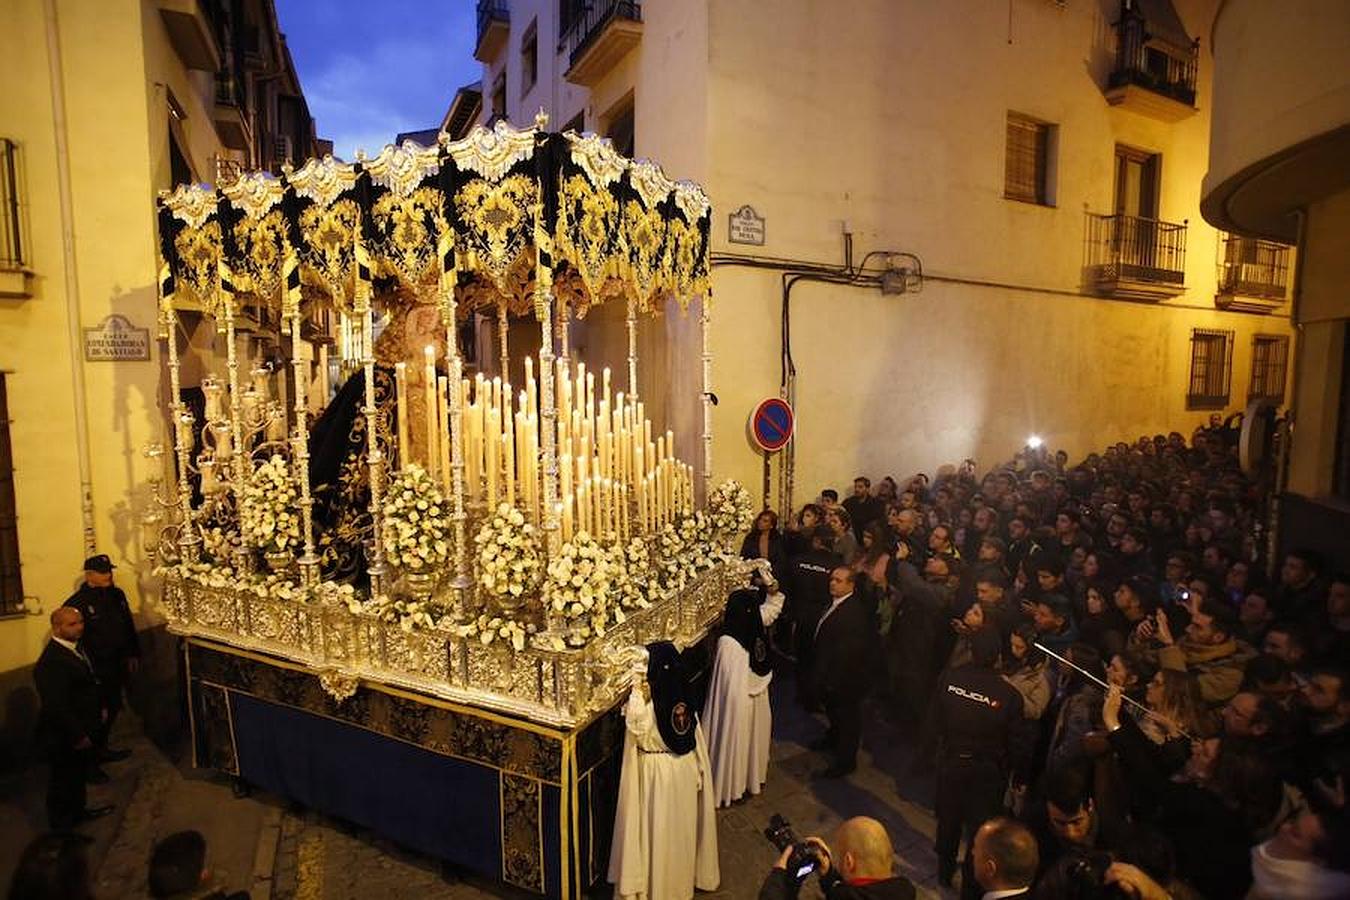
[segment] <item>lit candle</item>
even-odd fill
[[[559,512],[561,517],[562,533],[564,543],[572,541],[573,531],[573,516],[572,511],[573,497],[569,494],[565,494],[563,501],[558,504]]]
[[[489,408],[487,412],[487,421],[483,440],[485,452],[486,480],[486,498],[489,510],[495,510],[498,502],[497,485],[497,480],[500,470],[498,462],[498,455],[500,448],[500,428],[498,422],[498,413],[495,408]]]
[[[406,363],[401,361],[396,364],[396,406],[397,428],[397,446],[398,460],[400,469],[405,468],[410,460],[408,454],[408,443],[409,439],[407,394],[408,390]]]

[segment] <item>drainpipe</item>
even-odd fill
[[[1290,372],[1287,409],[1279,453],[1276,460],[1267,525],[1266,574],[1271,580],[1275,577],[1280,561],[1278,552],[1283,535],[1280,524],[1283,493],[1287,490],[1292,453],[1292,445],[1295,439],[1300,381],[1300,366],[1304,353],[1304,329],[1299,321],[1302,293],[1304,253],[1306,249],[1307,209],[1299,208],[1293,211],[1297,224],[1292,292],[1290,304],[1290,323],[1295,336],[1294,351]]]
[[[71,384],[76,437],[76,450],[81,496],[81,511],[85,557],[96,551],[96,539],[91,471],[91,456],[81,332],[82,323],[75,241],[75,234],[62,62],[55,0],[43,0],[49,66],[61,223],[66,305],[71,373]]]

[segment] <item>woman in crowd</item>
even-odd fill
[[[1001,676],[1023,696],[1023,720],[1015,725],[1009,743],[1014,752],[1009,764],[1014,795],[1020,798],[1029,782],[1033,766],[1033,755],[1040,729],[1040,722],[1050,702],[1052,694],[1045,655],[1033,647],[1036,635],[1034,626],[1024,623],[1015,627],[1009,637],[1007,651],[1002,659]]]
[[[851,518],[846,510],[841,506],[836,506],[827,510],[825,516],[825,523],[834,533],[836,537],[832,550],[847,563],[851,563],[858,553],[859,547],[853,533]]]
[[[1106,583],[1098,581],[1086,585],[1082,609],[1075,609],[1078,619],[1080,639],[1095,646],[1106,659],[1120,653],[1125,646],[1130,629],[1125,617],[1115,606],[1111,598],[1112,592]]]
[[[862,547],[851,563],[851,567],[861,574],[866,575],[874,588],[880,590],[885,590],[887,569],[891,560],[890,548],[894,545],[894,538],[889,529],[884,523],[878,521],[867,524],[863,532]]]
[[[773,511],[765,508],[756,518],[752,529],[744,538],[741,546],[740,555],[742,559],[768,559],[776,578],[782,578],[786,571],[787,557],[781,534],[778,529],[778,515]]]

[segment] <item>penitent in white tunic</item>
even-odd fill
[[[608,880],[616,885],[615,896],[627,900],[689,900],[696,890],[715,891],[720,881],[715,814],[707,749],[701,726],[697,725],[695,749],[681,756],[670,753],[656,725],[653,704],[634,689],[625,707],[626,733]]]
[[[719,640],[702,721],[706,725],[717,807],[727,806],[748,793],[758,795],[766,779],[770,752],[772,715],[768,690],[773,674],[758,675],[751,669],[748,651],[731,635],[722,635]],[[766,627],[772,625],[782,610],[783,595],[775,592],[759,608]]]

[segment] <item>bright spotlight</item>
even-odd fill
[[[1027,438],[1027,446],[1032,449],[1038,449],[1042,446],[1043,442],[1042,438],[1039,435],[1033,434]]]

